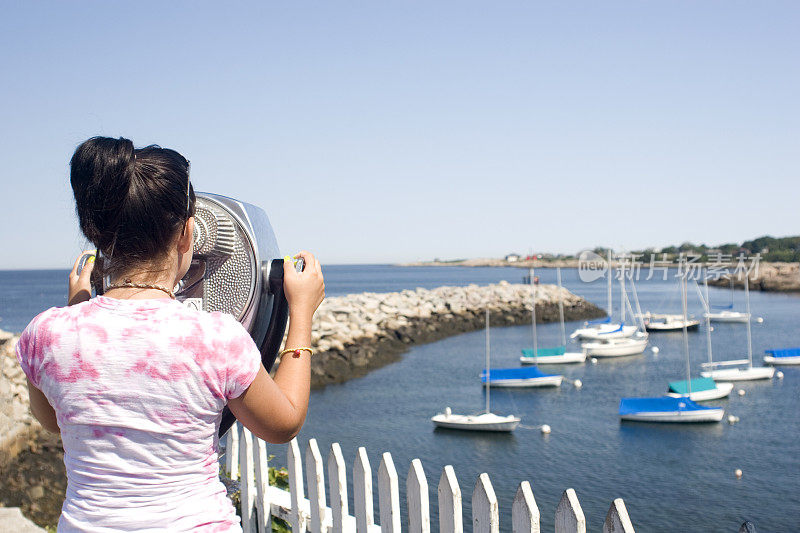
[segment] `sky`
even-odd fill
[[[94,135],[125,136],[139,146],[156,143],[179,151],[191,161],[195,189],[227,195],[262,207],[268,213],[284,254],[308,248],[324,263],[387,263],[441,258],[496,257],[512,252],[572,253],[597,246],[632,249],[690,242],[713,244],[800,233],[797,214],[800,197],[800,4],[796,2],[692,1],[646,2],[423,1],[331,2],[3,2],[0,24],[0,245],[0,269],[68,268],[87,243],[77,226],[67,164],[77,144]]]

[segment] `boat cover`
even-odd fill
[[[622,331],[624,326],[624,322],[620,324],[619,328],[615,329],[615,330],[603,332],[599,332],[598,335],[602,335],[607,334],[614,333]]]
[[[542,372],[536,367],[522,367],[518,368],[490,369],[489,376],[491,381],[530,379],[553,376],[550,374],[546,374]],[[482,382],[486,383],[486,372],[484,369],[481,374],[481,378]]]
[[[545,348],[537,348],[536,352],[538,356],[553,356],[564,355],[566,352],[565,346],[557,346],[559,347]],[[533,357],[533,349],[522,349],[523,356],[529,357]]]
[[[785,349],[777,349],[767,350],[764,352],[771,355],[774,357],[796,357],[800,356],[800,348],[787,348]]]
[[[691,392],[698,392],[716,389],[716,382],[711,378],[706,378],[703,377],[699,378],[691,379]],[[686,380],[681,380],[679,381],[669,382],[669,392],[680,394],[688,394],[689,392]]]
[[[726,305],[711,305],[712,308],[719,309],[733,309],[733,303]]]
[[[619,413],[621,415],[659,412],[663,413],[672,412],[699,411],[703,410],[718,409],[715,407],[707,407],[699,405],[688,398],[684,397],[677,398],[666,396],[662,397],[632,398],[623,398],[620,400]]]
[[[591,325],[608,323],[611,321],[611,317],[607,315],[607,317],[599,319],[588,321],[585,323]]]

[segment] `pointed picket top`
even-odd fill
[[[400,533],[400,518],[399,485],[398,477],[390,452],[384,452],[382,456],[382,460],[378,470],[379,498],[380,519],[381,531],[384,533]]]
[[[462,494],[453,468],[450,464],[444,467],[439,483],[438,488],[439,522],[440,533],[463,533]]]
[[[239,443],[239,463],[241,474],[240,491],[241,513],[241,525],[244,533],[256,533],[257,529],[257,524],[253,511],[255,504],[254,464],[252,434],[242,425],[238,423]]]
[[[307,524],[306,516],[301,509],[304,498],[303,478],[301,456],[298,443],[296,437],[290,441],[287,451],[287,468],[289,475],[291,510],[291,517],[292,533],[305,533]]]
[[[428,489],[428,484],[420,459],[414,459],[411,464],[407,477],[407,499],[409,523],[409,533],[430,533],[430,511]]]
[[[570,488],[564,492],[556,510],[555,521],[555,533],[586,533],[586,523],[584,515],[576,494],[574,490]]]
[[[374,510],[372,486],[372,472],[365,447],[359,447],[357,453],[353,468],[354,506],[356,521],[356,529],[357,533],[369,533],[369,527],[374,524]]]
[[[488,474],[482,473],[476,483],[472,497],[472,507],[473,529],[473,533],[499,533],[499,512],[498,501],[490,480]]]
[[[624,501],[620,498],[614,500],[607,514],[603,528],[603,533],[634,533],[634,529],[626,509]]]
[[[512,507],[512,531],[515,533],[540,533],[540,514],[532,490],[528,481],[522,481],[519,486],[514,499]]]
[[[239,436],[238,429],[240,425],[237,421],[232,426],[226,434],[226,446],[225,469],[226,473],[230,479],[235,480],[238,478],[239,456],[238,446]]]
[[[344,528],[344,517],[349,514],[348,503],[346,471],[346,467],[342,452],[339,443],[332,443],[328,458],[328,474],[330,501],[332,513],[332,524],[334,533],[341,533]]]
[[[258,515],[258,531],[261,532],[271,531],[271,503],[269,499],[269,474],[268,457],[266,449],[266,443],[262,440],[254,436],[256,446],[255,455],[256,504]]]
[[[306,468],[306,482],[308,489],[308,497],[310,504],[310,510],[311,514],[309,528],[312,533],[322,533],[324,524],[326,519],[326,503],[324,481],[324,469],[321,456],[316,439],[311,438],[308,443],[305,456]]]

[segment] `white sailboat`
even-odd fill
[[[693,396],[687,330],[684,326],[683,330],[684,350],[686,357],[686,378],[684,382],[687,388],[684,394],[675,395],[671,394],[664,397],[622,398],[620,402],[619,415],[622,420],[646,422],[690,423],[707,422],[720,422],[724,415],[724,408],[718,407],[707,407],[696,404]],[[686,280],[684,275],[681,286],[684,318],[686,316]]]
[[[607,318],[585,322],[583,327],[575,330],[570,336],[571,339],[590,340],[599,340],[629,337],[635,334],[637,330],[636,326],[625,325],[623,319],[622,323],[615,323],[611,321],[613,309],[612,302],[612,275],[611,262],[612,258],[610,250],[608,254],[607,299]]]
[[[690,316],[685,319],[682,315],[676,314],[664,314],[647,312],[642,317],[644,322],[645,328],[648,332],[658,332],[679,331],[683,329],[694,330],[698,329],[699,325],[699,320]]]
[[[586,358],[586,354],[584,350],[568,352],[566,350],[566,341],[561,274],[561,269],[557,266],[557,279],[559,299],[559,311],[561,338],[561,345],[553,348],[538,348],[537,344],[535,307],[536,301],[536,286],[532,284],[533,296],[532,328],[533,334],[533,349],[523,349],[520,361],[523,364],[554,364],[577,363],[584,362]],[[533,279],[533,268],[530,272],[531,279]]]
[[[750,311],[749,280],[746,274],[744,278],[747,320],[746,324],[748,356],[747,359],[732,360],[715,362],[712,360],[701,365],[708,370],[701,372],[701,376],[711,378],[717,381],[741,381],[765,379],[771,379],[775,372],[774,367],[753,367],[751,325],[749,318],[751,315]],[[734,368],[719,368],[721,367],[736,367]],[[707,278],[705,283],[707,291]]]
[[[488,379],[485,383],[485,390],[486,404],[484,413],[471,415],[454,414],[448,406],[444,412],[434,416],[430,419],[436,427],[475,431],[509,432],[514,430],[519,424],[521,419],[513,415],[502,416],[492,413],[490,409],[490,389]],[[490,345],[489,312],[487,308],[486,313],[486,330],[485,367],[486,371],[490,372]]]
[[[730,280],[731,302],[726,306],[721,306],[717,307],[721,311],[712,312],[710,302],[708,302],[704,316],[714,322],[739,323],[749,322],[751,316],[748,310],[746,313],[733,310],[734,298],[734,293],[735,291],[733,279],[731,276]],[[706,299],[708,296],[707,291],[706,293]]]
[[[704,401],[717,399],[729,396],[734,386],[733,383],[725,382],[716,383],[714,379],[703,377],[691,379],[687,373],[687,380],[669,382],[668,387],[669,391],[667,395],[673,397],[683,397],[688,395],[692,401]],[[705,319],[707,351],[709,362],[713,361],[711,339],[711,332],[710,321],[707,316]],[[706,282],[706,299],[700,292],[699,287],[695,280],[695,288],[701,301],[707,310],[708,287]],[[688,355],[688,335],[685,339],[685,346]]]
[[[632,326],[635,330],[632,335],[625,337],[605,338],[586,343],[581,346],[588,356],[599,357],[616,357],[642,354],[648,345],[649,337],[640,322],[637,326]],[[626,276],[624,266],[620,266],[621,320],[624,325],[626,306],[630,307],[630,302],[627,296],[625,281]],[[641,318],[641,312],[632,278],[631,285],[634,292],[638,314]],[[631,308],[630,315],[635,316]]]

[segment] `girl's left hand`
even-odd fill
[[[91,290],[90,277],[94,267],[95,257],[94,253],[88,253],[84,252],[78,256],[68,277],[68,305],[73,305],[87,301],[91,298]],[[88,256],[79,275],[77,271],[82,259],[85,255],[90,255]]]

